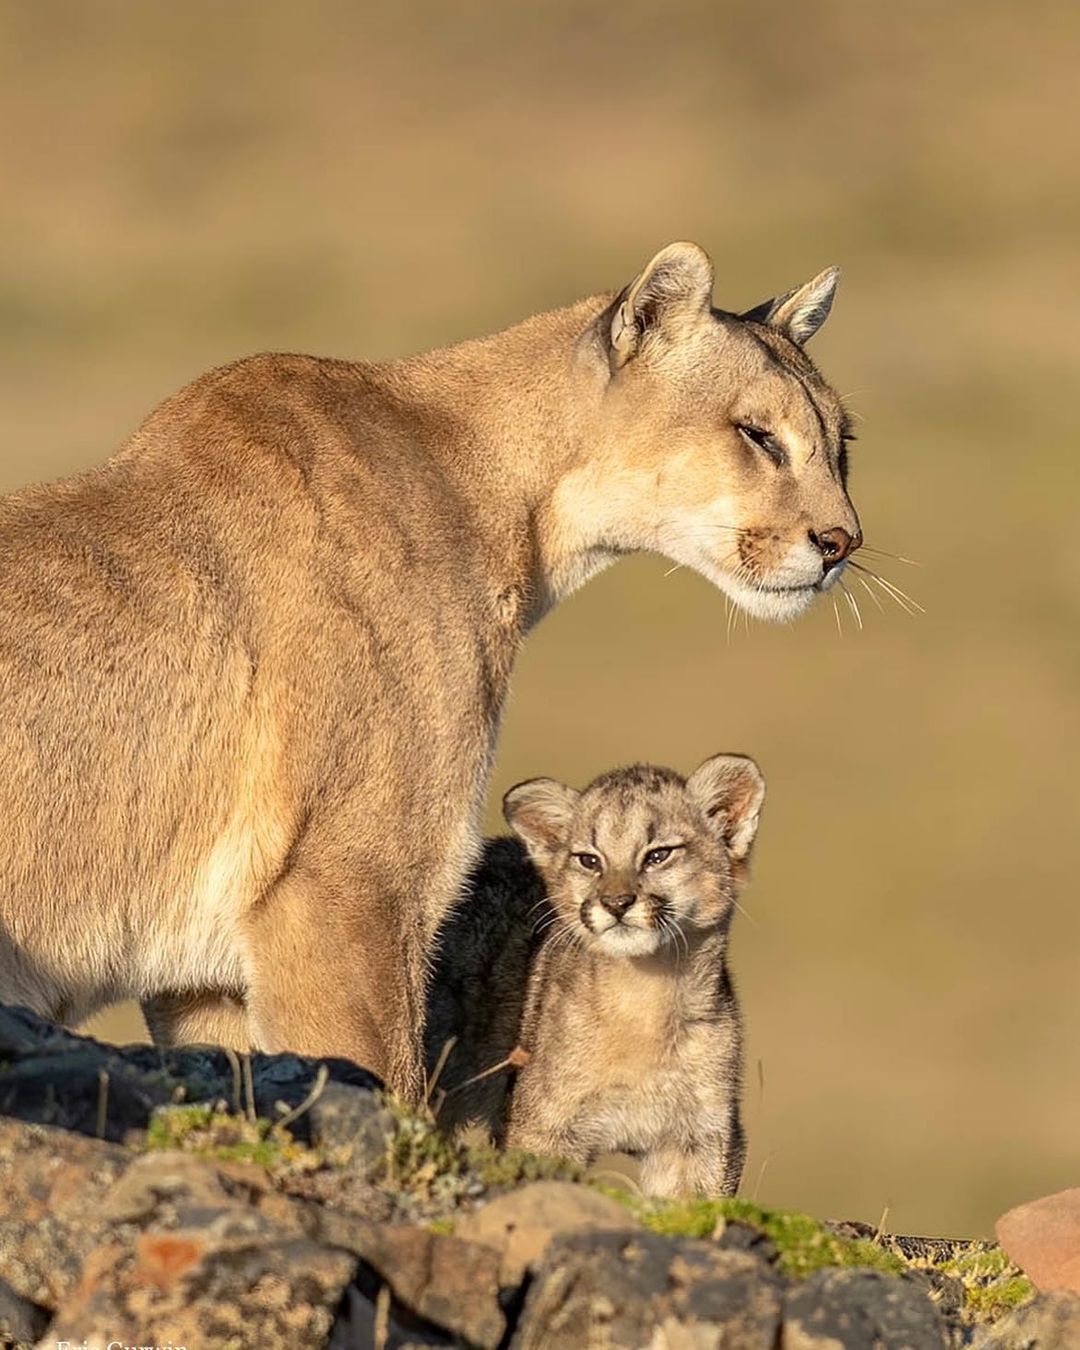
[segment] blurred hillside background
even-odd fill
[[[580,782],[616,763],[643,757],[687,770],[717,749],[750,750],[766,769],[770,796],[734,957],[750,1029],[746,1114],[753,1144],[746,1191],[765,1201],[888,1224],[903,1231],[983,1233],[1006,1205],[1078,1181],[1080,1124],[1080,531],[1080,255],[1079,10],[1073,3],[679,0],[658,3],[432,4],[83,3],[0,3],[0,488],[62,475],[105,458],[161,397],[209,366],[263,348],[382,358],[480,333],[625,281],[666,241],[691,237],[713,254],[719,305],[744,308],[838,261],[845,269],[836,307],[811,351],[860,416],[852,487],[869,543],[922,562],[882,568],[927,609],[913,617],[860,596],[866,630],[825,602],[795,627],[725,631],[725,603],[706,583],[657,559],[631,559],[590,585],[535,632],[518,669],[490,798],[536,772]],[[142,1034],[131,1010],[97,1022],[112,1035]]]

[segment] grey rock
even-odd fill
[[[373,1075],[343,1059],[315,1060],[291,1054],[248,1056],[249,1076],[239,1058],[215,1047],[195,1046],[166,1051],[143,1045],[116,1048],[69,1032],[22,1008],[0,1007],[0,1114],[121,1142],[132,1129],[144,1129],[155,1108],[168,1104],[219,1101],[247,1108],[250,1083],[257,1113],[273,1120],[278,1114],[278,1102],[290,1109],[300,1105],[311,1093],[323,1063],[332,1084],[342,1083],[369,1092],[382,1086]],[[305,1113],[294,1123],[294,1133],[304,1140],[310,1127]]]
[[[746,1252],[771,1265],[778,1260],[778,1251],[774,1243],[760,1230],[751,1225],[738,1222],[729,1222],[724,1225],[723,1230],[715,1239],[718,1246],[725,1250]]]
[[[371,1088],[342,1082],[333,1082],[328,1084],[307,1113],[311,1142],[318,1147],[341,1154],[351,1174],[367,1179],[375,1176],[385,1161],[388,1144],[394,1132],[394,1116],[384,1107],[379,1093]]]
[[[862,1269],[825,1269],[792,1286],[785,1297],[781,1350],[913,1350],[944,1350],[948,1343],[945,1326],[919,1281]]]
[[[780,1323],[781,1283],[765,1263],[745,1252],[724,1251],[709,1242],[664,1237],[633,1228],[622,1232],[601,1232],[556,1239],[550,1246],[532,1284],[511,1345],[517,1350],[581,1350],[589,1346],[650,1347],[681,1350],[775,1350]]]
[[[372,1272],[388,1285],[395,1304],[419,1319],[419,1326],[437,1327],[481,1350],[496,1350],[506,1334],[506,1321],[499,1299],[499,1256],[492,1248],[407,1225],[370,1225],[366,1234],[358,1234],[359,1241],[343,1236],[338,1240],[362,1257]]]
[[[352,1284],[346,1290],[327,1345],[327,1350],[398,1350],[407,1350],[413,1346],[453,1346],[461,1343],[446,1332],[418,1317],[391,1297],[380,1307],[380,1288],[365,1281]]]
[[[5,1281],[0,1278],[0,1344],[13,1350],[20,1350],[24,1346],[33,1346],[43,1334],[49,1322],[49,1314],[47,1310],[20,1295]]]
[[[1076,1350],[1080,1345],[1080,1294],[1065,1292],[1041,1294],[1030,1303],[1016,1310],[980,1334],[973,1343],[975,1350]]]
[[[584,1185],[558,1180],[544,1180],[526,1185],[491,1199],[457,1221],[455,1236],[492,1247],[501,1253],[500,1280],[505,1287],[520,1284],[527,1271],[536,1267],[554,1236],[605,1230],[625,1230],[628,1220],[626,1207]]]

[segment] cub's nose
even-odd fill
[[[844,560],[863,544],[861,533],[857,533],[853,536],[844,527],[836,526],[818,532],[813,530],[809,530],[809,540],[821,553],[826,570]]]
[[[599,899],[601,906],[617,919],[621,918],[635,902],[636,897],[631,894],[611,896],[601,896]]]

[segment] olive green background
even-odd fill
[[[534,633],[518,669],[491,794],[535,772],[580,782],[615,763],[644,757],[686,769],[721,748],[754,752],[769,778],[769,798],[734,958],[750,1027],[747,1115],[753,1144],[746,1193],[828,1215],[858,1216],[909,1231],[987,1232],[999,1210],[1034,1193],[1080,1182],[1080,853],[1076,782],[1080,759],[1080,577],[1077,366],[1080,355],[1080,153],[1076,88],[1080,11],[1069,3],[787,3],[455,4],[55,3],[0,3],[0,487],[57,476],[103,459],[161,397],[209,365],[264,348],[385,357],[479,333],[625,280],[666,241],[697,239],[716,260],[718,304],[745,307],[838,261],[845,268],[837,303],[812,351],[860,416],[852,486],[870,544],[921,561],[882,569],[926,606],[923,617],[861,599],[865,631],[826,601],[792,628],[749,627],[726,638],[724,599],[699,578],[654,559],[631,559],[590,585]],[[138,1022],[126,1012],[98,1024],[131,1036]]]

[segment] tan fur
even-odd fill
[[[812,283],[789,302],[784,324],[712,312],[708,260],[694,245],[676,245],[659,255],[628,292],[595,297],[483,340],[390,364],[361,364],[288,355],[258,356],[207,374],[159,406],[116,458],[77,479],[20,492],[0,503],[0,804],[0,995],[55,1017],[78,1019],[124,996],[155,1002],[162,1036],[193,1024],[159,1009],[237,993],[249,1012],[240,1042],[354,1057],[411,1094],[421,1086],[420,1030],[429,947],[478,849],[476,824],[512,663],[527,630],[560,598],[624,552],[653,548],[700,569],[756,613],[789,618],[833,580],[808,534],[834,524],[858,531],[842,482],[840,404],[787,333],[821,309]],[[750,413],[784,428],[790,464],[776,469],[732,425]],[[763,531],[752,560],[738,555],[736,526]]]
[[[513,1088],[504,1140],[509,1146],[588,1161],[605,1151],[631,1151],[642,1157],[641,1185],[648,1194],[732,1194],[739,1184],[746,1149],[740,1114],[742,1035],[738,1005],[727,965],[728,934],[738,884],[757,826],[765,786],[754,763],[741,757],[720,756],[707,761],[687,782],[671,771],[640,766],[606,775],[579,794],[543,779],[512,790],[506,798],[507,819],[522,836],[546,884],[552,912],[547,934],[530,971],[518,1042],[528,1057]]]

